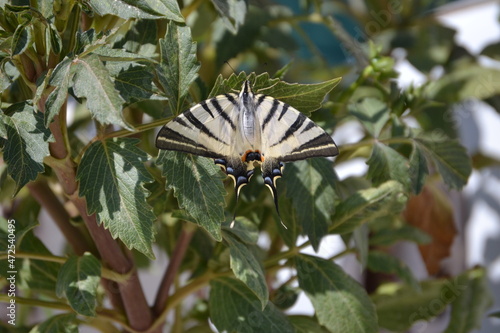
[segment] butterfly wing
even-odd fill
[[[247,163],[242,160],[240,154],[246,150],[242,144],[239,120],[240,113],[238,107],[238,94],[224,94],[201,102],[178,116],[162,127],[157,136],[156,143],[157,148],[184,152],[215,159],[215,163],[223,168],[227,175],[233,179],[237,198],[242,187],[248,183],[253,173],[253,163]]]
[[[255,99],[257,106],[257,115],[261,127],[262,139],[262,153],[264,160],[262,167],[262,175],[264,179],[264,183],[269,187],[273,196],[278,213],[279,215],[277,199],[276,180],[282,176],[282,170],[285,162],[301,160],[313,157],[319,157],[334,156],[339,154],[338,148],[332,138],[324,130],[303,114],[289,105],[269,96],[260,95],[256,95]]]
[[[203,101],[184,112],[162,127],[157,136],[156,141],[156,147],[161,149],[179,151],[216,159],[230,156],[232,143],[238,124],[238,113],[232,111],[236,104],[237,95],[233,94],[222,95]]]
[[[338,149],[332,138],[324,130],[303,114],[289,105],[267,95],[259,105],[257,112],[260,121],[262,133],[263,148],[262,149],[266,157],[270,157],[275,158],[283,162],[295,161],[313,157],[328,156],[334,156],[338,155]],[[262,95],[257,95],[256,100],[258,101]]]

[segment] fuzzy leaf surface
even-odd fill
[[[86,253],[80,257],[72,256],[63,264],[59,272],[56,290],[58,297],[66,297],[74,310],[81,315],[94,317],[96,314],[95,309],[97,305],[97,290],[101,277],[101,266],[99,261],[90,253]]]
[[[319,323],[332,332],[346,332],[357,333],[378,332],[377,317],[374,306],[363,287],[356,281],[344,272],[343,269],[333,262],[317,257],[305,255],[296,256],[297,273],[300,287],[304,290],[314,306]]]
[[[16,183],[16,193],[29,182],[35,180],[40,172],[44,172],[45,168],[43,162],[45,157],[50,155],[49,148],[49,144],[53,139],[51,133],[44,125],[44,115],[40,112],[34,112],[32,105],[24,102],[11,105],[5,112],[12,115],[0,114],[3,124],[2,134],[7,138],[3,148],[3,157],[7,165],[7,172],[13,178]]]
[[[169,99],[169,102],[172,112],[176,114],[182,111],[183,103],[192,82],[197,78],[200,65],[196,56],[196,43],[192,41],[191,32],[190,28],[186,26],[181,26],[170,21],[165,38],[160,40],[160,63],[157,67],[157,70],[160,83],[163,87]]]
[[[136,146],[139,140],[130,138],[113,138],[102,141],[97,141],[91,144],[83,156],[77,171],[77,178],[80,182],[79,195],[86,198],[89,214],[96,213],[98,222],[104,224],[114,238],[120,238],[128,248],[135,248],[150,258],[154,258],[152,250],[153,232],[152,225],[156,217],[146,199],[149,193],[143,186],[153,180],[144,165],[148,159],[147,154]]]
[[[224,197],[226,193],[222,183],[223,178],[219,167],[214,164],[213,160],[188,154],[178,152],[161,150],[159,154],[156,163],[161,166],[162,174],[166,179],[166,189],[174,189],[174,195],[178,200],[179,206],[188,212],[197,222],[202,227],[214,237],[218,241],[222,241],[221,228],[221,224],[225,219],[224,212],[225,202]]]
[[[261,303],[255,294],[242,282],[236,279],[227,277],[222,277],[212,280],[210,283],[211,288],[209,300],[210,318],[219,331],[238,332],[256,332],[254,333],[269,332],[286,333],[295,332],[294,328],[286,316],[275,307],[270,301],[262,311]]]
[[[73,89],[77,97],[86,99],[86,104],[92,115],[102,124],[118,125],[127,129],[131,129],[129,125],[124,120],[122,112],[122,108],[124,101],[116,89],[108,71],[99,58],[95,55],[91,55],[84,57],[73,61],[74,65]]]

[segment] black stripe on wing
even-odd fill
[[[263,132],[265,128],[270,121],[274,116],[277,110],[280,103],[277,99],[274,99],[273,102],[271,109],[265,118],[261,128]],[[258,106],[260,103],[261,97],[260,97],[257,104]],[[266,96],[262,95],[263,96],[265,97]],[[262,99],[263,101],[263,98]]]
[[[298,113],[296,119],[292,125],[287,130],[283,136],[275,143],[270,147],[272,147],[282,143],[283,142],[293,135],[296,131],[298,131],[303,124],[308,118],[304,115],[302,113]]]
[[[163,127],[159,132],[156,139],[156,147],[160,149],[177,151],[184,152],[206,157],[213,158],[222,158],[223,156],[216,152],[209,150],[206,146],[191,139],[168,127]]]
[[[339,152],[338,148],[332,138],[325,132],[324,132],[291,151],[289,154],[280,157],[279,160],[285,162],[295,161],[313,157],[321,157],[336,156]]]
[[[217,99],[217,97],[216,97],[209,100],[210,103],[215,109],[218,113],[225,121],[229,123],[229,124],[233,130],[236,130],[236,127],[234,123],[227,113],[223,110]],[[230,99],[229,100],[234,104]]]
[[[197,128],[211,138],[215,140],[223,143],[227,145],[229,144],[225,142],[221,139],[212,133],[190,110],[187,111],[182,114]]]

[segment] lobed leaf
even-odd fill
[[[403,187],[399,182],[393,181],[387,181],[378,187],[358,191],[337,205],[335,213],[332,219],[333,224],[329,231],[340,234],[351,232],[360,225],[381,216],[390,215],[402,210],[405,206],[407,198],[403,195],[404,191]]]
[[[407,187],[409,187],[410,179],[408,168],[409,164],[408,160],[395,150],[388,146],[377,141],[373,146],[372,154],[366,163],[369,165],[367,176],[372,180],[373,184],[377,186],[388,180],[395,180]]]
[[[374,306],[363,287],[356,281],[344,272],[343,269],[331,261],[316,257],[305,255],[300,255],[295,258],[299,285],[305,292],[314,306],[319,323],[332,332],[344,332],[357,333],[378,332],[377,317]]]
[[[295,83],[291,84],[283,81],[278,82],[267,89],[262,89],[258,91],[260,93],[272,96],[277,99],[292,106],[306,115],[310,115],[310,113],[320,108],[327,94],[340,82],[341,78],[335,78],[330,80],[315,84],[301,84]]]
[[[213,237],[218,241],[222,241],[221,230],[221,223],[225,220],[224,211],[225,202],[224,197],[226,193],[222,183],[223,178],[219,167],[214,164],[212,160],[183,153],[177,152],[160,150],[156,163],[161,166],[162,174],[166,179],[166,189],[172,188],[174,191],[174,196],[179,200],[179,206],[188,212],[197,222],[204,229]]]
[[[471,160],[464,147],[455,140],[448,140],[428,138],[423,138],[421,137],[414,140],[419,146],[428,160],[434,163],[442,177],[444,182],[451,188],[460,189],[466,184],[472,171],[472,165]]]
[[[230,253],[230,266],[237,278],[246,284],[249,289],[257,296],[261,303],[262,309],[263,311],[268,302],[269,294],[265,275],[260,261],[256,258],[254,253],[248,244],[242,243],[228,232],[224,232],[223,236],[229,247]]]
[[[80,257],[72,256],[63,264],[59,272],[57,280],[56,292],[58,297],[66,297],[74,311],[81,315],[96,317],[97,295],[97,290],[101,277],[101,266],[99,261],[90,253],[86,253]]]
[[[197,77],[197,73],[200,66],[196,56],[196,43],[192,41],[191,32],[190,28],[186,26],[181,26],[174,23],[170,22],[164,39],[160,39],[160,63],[157,67],[157,72],[159,80],[167,95],[172,112],[177,113],[183,111],[183,103],[191,84]]]
[[[387,122],[390,118],[390,110],[387,105],[379,99],[374,97],[367,97],[362,99],[355,103],[349,104],[349,112],[357,118],[363,125],[370,135],[376,138],[379,136],[381,131]]]
[[[271,78],[267,72],[257,75],[253,72],[248,75],[241,71],[238,75],[232,74],[229,78],[225,79],[220,75],[217,79],[212,90],[209,95],[211,97],[239,90],[246,79],[253,83],[252,89],[257,93],[268,95],[292,106],[306,115],[310,115],[312,111],[319,109],[327,94],[340,82],[340,78],[336,78],[331,80],[315,84],[301,84],[295,83],[291,84],[275,78]]]
[[[109,14],[117,16],[124,19],[136,18],[141,19],[167,19],[179,22],[184,22],[184,19],[181,13],[178,5],[175,0],[143,0],[139,1],[129,0],[89,0],[87,3],[98,15],[103,16]]]
[[[80,183],[79,190],[79,195],[86,198],[89,214],[96,213],[98,222],[104,224],[114,238],[119,237],[128,248],[135,248],[150,258],[155,258],[152,249],[153,233],[152,224],[156,218],[146,200],[148,193],[143,184],[151,182],[152,178],[144,165],[148,158],[146,153],[135,146],[140,140],[129,138],[113,138],[92,143],[84,154],[77,171],[77,179]]]
[[[56,88],[49,94],[46,101],[44,118],[45,120],[45,125],[47,128],[55,116],[59,114],[61,108],[67,100],[69,86],[73,75],[72,66],[72,59],[66,57],[65,59],[58,64],[50,76],[49,85]]]
[[[328,232],[329,221],[334,209],[332,202],[336,196],[334,188],[337,178],[330,161],[324,158],[313,158],[305,160],[291,163],[286,166],[286,196],[291,199],[295,210],[298,223],[311,242],[312,247],[317,251],[321,240]]]
[[[118,125],[131,130],[130,126],[125,121],[122,114],[122,108],[124,101],[116,89],[107,69],[96,55],[91,54],[82,58],[75,59],[73,62],[74,71],[73,84],[73,90],[78,98],[86,98],[86,104],[92,115],[102,124],[106,124]]]
[[[14,180],[16,184],[15,194],[29,182],[35,180],[40,172],[44,172],[45,168],[43,162],[45,157],[50,155],[49,148],[49,144],[53,139],[49,130],[44,125],[42,112],[34,112],[32,105],[24,102],[14,104],[6,110],[6,113],[13,115],[0,114],[4,127],[3,133],[6,137],[6,141],[3,148],[3,157],[7,165],[7,172]]]
[[[210,282],[211,289],[209,299],[210,319],[219,331],[238,332],[257,332],[255,333],[267,332],[286,333],[295,332],[293,327],[285,315],[276,308],[270,301],[262,311],[261,303],[255,294],[242,282],[236,279],[225,277],[221,277],[215,279]]]

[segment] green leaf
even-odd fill
[[[229,233],[225,232],[223,235],[229,247],[230,253],[230,266],[237,278],[246,284],[249,289],[257,296],[261,303],[261,310],[264,310],[268,302],[269,296],[266,279],[264,273],[261,263],[255,256],[254,252],[251,250],[250,246],[241,242]]]
[[[315,84],[301,84],[295,83],[291,84],[283,81],[280,81],[274,85],[266,89],[262,89],[258,90],[259,93],[266,94],[292,106],[306,115],[310,116],[310,113],[320,108],[327,94],[340,82],[341,78],[337,78]]]
[[[139,1],[129,0],[90,0],[87,2],[98,15],[103,16],[109,14],[117,16],[124,19],[136,18],[143,19],[167,19],[179,22],[185,21],[175,0],[143,0]]]
[[[419,145],[414,143],[412,152],[410,156],[410,166],[409,171],[411,184],[411,188],[414,194],[419,194],[422,190],[424,186],[425,182],[425,178],[428,173],[427,161],[425,157],[424,153],[422,149]]]
[[[72,67],[72,59],[66,58],[58,64],[50,76],[49,85],[55,87],[55,88],[49,95],[46,101],[45,108],[46,106],[45,115],[44,113],[45,124],[46,128],[50,124],[55,116],[59,114],[60,110],[63,105],[67,100],[69,86],[71,80],[73,76]]]
[[[115,87],[120,93],[123,99],[128,103],[132,103],[145,100],[165,100],[165,97],[157,95],[154,87],[152,83],[154,76],[150,67],[128,62],[125,63],[121,62],[119,62],[126,66],[119,66],[120,69],[115,78]]]
[[[315,84],[301,84],[295,83],[291,84],[275,78],[271,78],[267,72],[259,75],[252,73],[247,76],[243,71],[237,75],[233,74],[228,78],[223,80],[221,74],[217,79],[212,90],[209,95],[211,97],[241,89],[243,83],[246,79],[253,83],[252,89],[257,93],[268,95],[280,100],[292,106],[304,114],[309,115],[314,111],[320,108],[327,94],[340,82],[340,78],[336,78],[331,80]]]
[[[22,283],[28,286],[31,291],[45,291],[52,295],[56,287],[57,276],[61,266],[61,264],[42,260],[30,259],[24,259],[20,273]],[[42,256],[45,255],[51,256],[52,254],[38,238],[34,234],[32,231],[26,233],[17,239],[16,249],[20,252],[31,253],[35,253]]]
[[[390,111],[387,104],[383,103],[380,99],[372,97],[367,97],[349,105],[349,112],[357,118],[363,125],[370,135],[376,138],[380,135],[380,133],[384,126],[390,118]]]
[[[225,202],[224,197],[226,193],[222,183],[223,177],[219,167],[214,164],[212,160],[183,153],[171,151],[165,151],[163,150],[159,153],[156,164],[161,165],[162,174],[166,179],[166,189],[172,188],[181,208],[185,209],[198,223],[202,227],[218,241],[222,241],[221,230],[221,224],[225,219],[224,212]]]
[[[304,255],[300,255],[296,257],[296,263],[299,285],[305,292],[311,301],[316,311],[316,316],[320,324],[324,326],[332,332],[344,332],[357,333],[378,332],[377,318],[374,306],[363,287],[356,281],[348,275],[337,265],[333,261],[329,261],[321,258]]]
[[[239,27],[243,25],[247,11],[247,5],[245,0],[211,0],[211,1],[221,17],[222,17],[224,23],[228,30],[235,34],[238,32]]]
[[[363,224],[354,230],[352,234],[356,249],[357,253],[358,260],[362,268],[366,268],[368,260],[369,247],[369,243],[370,229],[367,224]]]
[[[290,316],[288,317],[291,322],[295,328],[297,333],[325,333],[326,331],[314,318],[302,315],[293,315],[295,316]]]
[[[417,138],[415,141],[423,151],[427,159],[434,163],[446,184],[452,188],[461,189],[467,182],[472,170],[471,160],[464,147],[455,140],[434,140],[432,138]]]
[[[42,323],[35,326],[28,332],[33,333],[79,333],[78,325],[76,323],[76,318],[75,314],[61,314],[52,317]]]
[[[405,206],[407,198],[404,194],[403,186],[399,182],[393,181],[389,181],[376,188],[372,188],[358,191],[343,201],[337,207],[333,219],[333,225],[329,230],[339,234],[351,232],[360,225],[381,216],[392,215],[402,210]]]
[[[96,55],[91,55],[73,60],[74,73],[73,82],[73,89],[77,97],[86,98],[86,104],[92,115],[102,124],[109,125],[107,124],[118,125],[131,130],[130,126],[124,120],[122,113],[122,106],[124,102],[117,90],[115,88],[108,71]]]
[[[416,290],[411,286],[392,283],[385,284],[378,288],[376,294],[372,295],[372,299],[376,306],[379,323],[380,327],[397,332],[405,331],[418,322],[422,320],[427,321],[439,315],[446,309],[447,305],[455,299],[457,294],[462,292],[462,287],[456,284],[456,280],[442,280],[425,281],[420,283],[420,290]],[[417,328],[422,329],[422,327]]]
[[[292,164],[288,164],[285,169],[286,191],[286,196],[291,199],[295,208],[297,220],[303,231],[308,237],[315,251],[317,251],[321,240],[328,232],[328,227],[331,215],[334,209],[332,202],[336,195],[334,189],[337,178],[332,165],[331,161],[324,158],[313,158],[302,161],[298,161]]]
[[[405,224],[398,228],[384,228],[380,230],[373,232],[370,238],[370,245],[389,246],[396,243],[396,242],[405,240],[414,242],[418,244],[424,244],[429,243],[432,239],[429,235],[418,228],[412,226],[407,224]]]
[[[420,290],[420,286],[408,266],[407,266],[397,258],[386,253],[378,251],[370,251],[368,254],[368,259],[367,266],[371,271],[383,273],[388,274],[396,274],[400,278],[407,284],[417,290]]]
[[[10,117],[4,114],[0,114],[0,117],[3,121],[7,138],[3,148],[3,157],[7,165],[7,172],[13,178],[16,183],[15,194],[29,182],[35,180],[38,174],[45,171],[43,160],[45,157],[50,155],[48,142],[53,141],[52,136],[49,130],[45,128],[43,120],[43,114],[40,112],[34,112],[33,107],[26,102],[11,105],[6,111],[7,114],[13,114]]]
[[[160,83],[166,92],[172,112],[177,113],[183,111],[183,103],[191,84],[197,77],[197,73],[200,66],[196,57],[196,43],[192,41],[190,28],[186,26],[181,26],[174,23],[170,22],[164,39],[160,39],[159,43],[161,52],[160,63],[157,67],[157,71]]]
[[[452,303],[452,309],[449,324],[444,333],[467,333],[480,328],[482,321],[486,315],[486,311],[490,308],[493,303],[491,290],[488,285],[487,271],[483,268],[474,268],[463,273],[455,278],[458,292],[453,296],[456,296]]]
[[[97,141],[91,144],[84,154],[77,171],[77,178],[80,182],[79,195],[86,198],[89,214],[96,213],[98,222],[104,224],[114,238],[119,237],[128,248],[135,248],[150,258],[155,258],[152,249],[153,233],[152,224],[156,218],[146,200],[149,193],[143,186],[153,180],[144,165],[148,158],[146,153],[135,146],[140,140],[129,138],[113,138],[102,141]]]
[[[408,160],[392,148],[377,141],[373,146],[372,154],[366,163],[369,165],[367,176],[370,177],[374,185],[378,186],[384,182],[390,180],[394,180],[398,181],[406,187],[409,187],[410,182],[409,169],[408,171],[409,164]]]
[[[259,236],[259,232],[258,227],[254,222],[249,219],[245,217],[236,217],[233,224],[233,221],[229,222],[225,222],[222,224],[222,228],[225,233],[230,233],[237,237],[242,242],[248,244],[256,244]]]
[[[293,327],[285,315],[281,312],[270,301],[263,311],[261,308],[261,302],[255,295],[244,283],[236,279],[225,277],[213,279],[210,283],[211,288],[209,300],[210,318],[219,331],[238,332],[251,332],[262,333],[260,332],[286,333],[295,332]]]
[[[57,280],[56,292],[58,297],[66,297],[72,307],[78,314],[95,317],[96,313],[95,309],[97,305],[97,290],[101,277],[101,266],[99,261],[90,253],[86,253],[80,257],[72,256],[63,264],[59,272]]]
[[[19,25],[16,29],[13,36],[11,43],[12,56],[15,56],[24,53],[27,49],[33,43],[32,28],[29,21]]]

